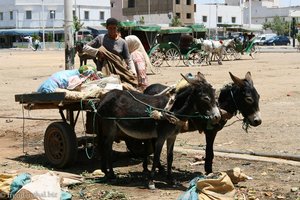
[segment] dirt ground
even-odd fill
[[[151,83],[175,84],[180,78],[180,73],[195,73],[200,70],[217,90],[231,81],[228,71],[239,77],[243,78],[247,71],[251,72],[254,84],[261,97],[260,105],[263,122],[259,127],[251,128],[248,133],[244,132],[240,121],[226,127],[218,133],[215,143],[216,156],[213,165],[214,171],[221,171],[238,167],[253,179],[236,185],[237,199],[300,199],[300,139],[299,135],[300,131],[300,64],[299,53],[261,53],[258,58],[253,60],[247,55],[243,55],[241,60],[233,61],[224,61],[222,67],[215,62],[211,66],[191,67],[163,67],[160,74],[147,76]],[[58,110],[46,110],[24,111],[21,105],[15,102],[14,94],[29,93],[35,91],[41,82],[55,72],[64,69],[64,51],[52,51],[0,50],[0,92],[0,172],[15,172],[53,169],[47,163],[43,155],[43,135],[50,122],[38,120],[21,120],[22,116],[37,118],[54,119],[60,119]],[[153,191],[147,189],[142,172],[141,160],[132,158],[126,152],[124,142],[114,145],[117,150],[115,156],[115,169],[119,178],[112,182],[86,181],[82,184],[70,187],[69,191],[73,194],[73,199],[166,199],[176,199],[187,189],[189,180],[204,172],[203,165],[192,165],[195,156],[203,156],[203,150],[205,146],[204,136],[196,132],[180,134],[176,142],[173,167],[174,175],[181,185],[177,187],[173,187],[166,182],[165,176],[159,175],[156,185],[157,189]],[[87,175],[100,167],[98,160],[88,160],[84,152],[80,151],[78,160],[73,167],[64,171],[83,175]],[[236,154],[239,152],[248,153],[264,154],[288,158],[295,158],[299,161]],[[83,133],[82,122],[81,118],[78,123],[78,133]],[[165,150],[162,157],[162,163],[166,165]],[[234,122],[238,118],[233,118],[227,124]],[[76,67],[79,61],[76,57]],[[217,153],[228,151],[231,153]],[[23,151],[27,152],[26,157]]]

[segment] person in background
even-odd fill
[[[137,36],[133,35],[130,35],[125,37],[125,41],[127,42],[130,54],[136,69],[138,81],[138,89],[142,91],[149,85],[147,75],[146,73],[148,67],[149,68],[151,67],[151,63],[149,58],[140,40]]]
[[[249,41],[249,37],[247,33],[244,33],[243,47],[244,50],[247,46]]]
[[[118,21],[114,18],[109,18],[106,22],[106,28],[108,32],[105,34],[101,34],[91,41],[85,45],[83,47],[82,51],[90,55],[98,58],[99,62],[99,68],[96,70],[102,71],[104,75],[108,76],[111,74],[115,74],[119,75],[122,82],[130,83],[134,88],[137,84],[136,72],[135,67],[130,55],[126,41],[122,38],[118,30]]]
[[[27,40],[28,40],[28,48],[34,49],[33,46],[33,38],[31,36],[27,36],[23,38]]]
[[[34,42],[34,46],[35,52],[40,46],[40,40],[37,38]]]

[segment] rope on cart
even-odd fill
[[[91,155],[88,151],[88,147],[87,136],[85,124],[83,113],[84,112],[81,112],[82,116],[82,119],[84,131],[86,140],[85,143],[86,141],[85,148],[85,152],[88,159],[92,159],[94,157],[95,153],[95,137],[93,137],[92,148],[92,150]],[[93,130],[92,134],[95,135],[95,119],[97,112],[97,110],[93,102],[94,101],[89,100],[88,103],[93,109],[94,114],[93,119]],[[81,104],[81,108],[83,111],[83,102],[81,99],[80,106]]]

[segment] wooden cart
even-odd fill
[[[80,112],[83,111],[87,112],[86,127],[86,133],[93,133],[93,119],[94,113],[93,107],[100,99],[81,100],[73,101],[65,99],[67,93],[61,92],[57,92],[55,93],[41,93],[19,94],[15,95],[15,101],[21,103],[19,104],[24,104],[24,108],[28,110],[45,109],[58,109],[62,120],[56,122],[52,122],[47,128],[44,135],[44,148],[45,154],[47,158],[51,165],[58,168],[62,168],[70,165],[75,161],[77,157],[78,145],[77,137],[75,132],[75,128]]]

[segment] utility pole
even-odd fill
[[[216,2],[216,40],[218,40],[218,2]]]
[[[251,20],[252,16],[252,12],[251,14],[252,10],[251,11],[252,4],[252,0],[249,0],[249,28],[251,28],[252,20],[251,22],[252,18]]]
[[[45,50],[45,28],[44,13],[44,0],[42,0],[42,39],[43,37],[42,41],[43,45],[43,49]]]
[[[64,0],[64,30],[65,48],[65,69],[73,69],[74,67],[74,45],[73,28],[73,20],[72,15],[73,1],[71,0]]]
[[[151,13],[150,6],[150,0],[148,0],[148,17],[149,23],[148,21],[149,25],[151,20],[150,11]]]

